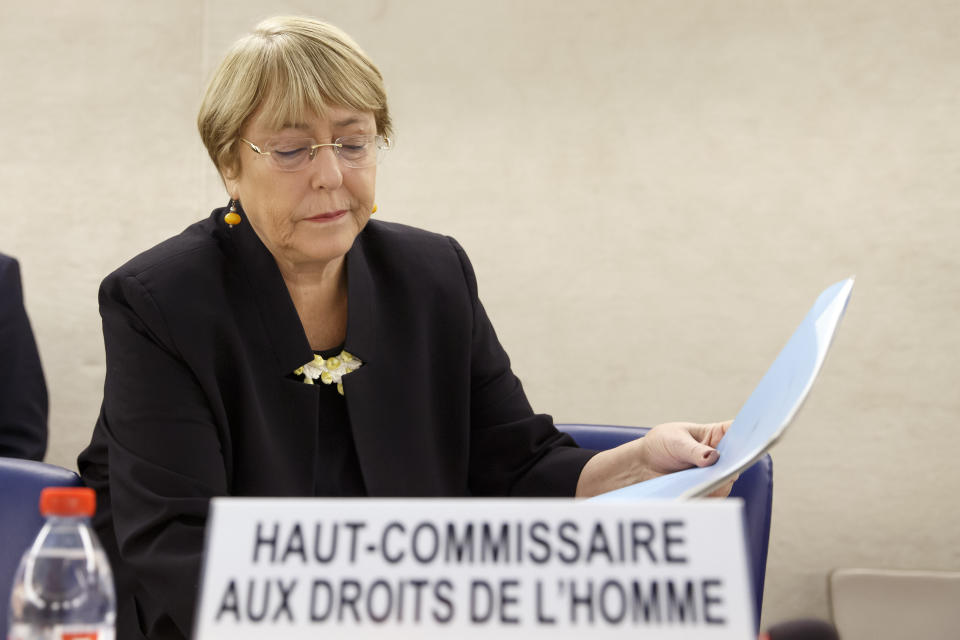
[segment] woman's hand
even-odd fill
[[[719,455],[715,448],[733,421],[726,421],[712,424],[700,424],[677,422],[661,424],[653,428],[646,436],[609,450],[601,452],[588,461],[581,472],[577,488],[577,497],[588,497],[616,489],[672,472],[693,467],[705,467],[715,463]],[[723,498],[729,494],[734,478],[710,495]]]

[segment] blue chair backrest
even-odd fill
[[[762,605],[772,508],[772,461],[768,453],[742,473],[734,485],[730,495],[743,499],[746,541],[750,566],[750,576],[754,593],[755,611],[755,626],[759,629],[760,614]],[[590,449],[603,450],[615,447],[645,435],[650,429],[644,427],[576,424],[556,424],[558,429],[572,436],[579,446]]]
[[[33,542],[45,522],[39,511],[39,499],[42,489],[49,486],[81,486],[81,480],[76,473],[57,466],[34,461],[0,457],[0,637],[5,637],[7,628],[7,615],[13,579],[22,554]]]

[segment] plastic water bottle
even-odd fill
[[[40,511],[48,519],[31,547],[24,554],[14,580],[10,603],[8,640],[113,640],[115,633],[116,600],[111,569],[107,558],[89,522],[96,508],[95,494],[90,488],[44,488],[40,500]]]

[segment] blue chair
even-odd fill
[[[730,496],[744,499],[744,526],[750,566],[749,570],[755,598],[755,626],[759,629],[771,519],[772,503],[772,461],[768,453],[742,473],[732,488]],[[558,429],[572,436],[579,446],[590,449],[607,450],[646,435],[650,428],[640,427],[579,424],[556,424]]]
[[[13,579],[23,553],[33,542],[45,522],[39,511],[39,499],[42,489],[49,486],[81,486],[82,482],[76,473],[54,465],[28,460],[0,457],[0,633],[6,634],[8,609]]]

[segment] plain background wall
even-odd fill
[[[27,304],[39,342],[51,396],[51,462],[72,468],[98,414],[104,362],[96,297],[99,280],[118,265],[227,201],[195,132],[195,114],[206,80],[229,44],[268,14],[299,13],[327,19],[350,32],[382,68],[397,125],[396,148],[379,171],[378,215],[456,236],[474,260],[484,301],[534,406],[559,420],[648,425],[674,419],[710,421],[733,417],[821,289],[850,274],[858,275],[853,298],[821,377],[793,428],[775,449],[775,501],[764,622],[809,615],[827,617],[826,573],[840,565],[960,570],[957,450],[960,313],[958,191],[960,177],[960,5],[953,0],[427,1],[138,1],[2,0],[0,11],[0,247],[22,261]]]

